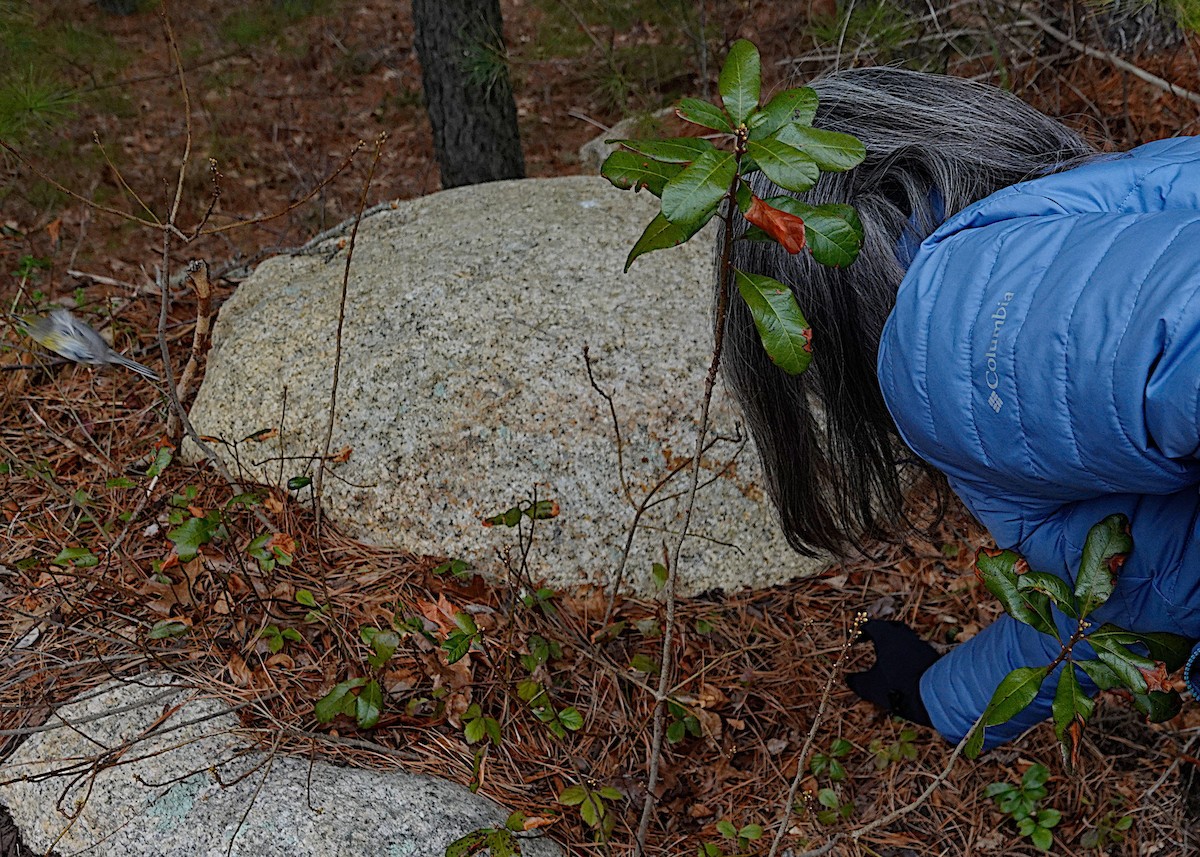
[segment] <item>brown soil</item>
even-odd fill
[[[533,816],[555,819],[548,832],[576,853],[604,853],[577,813],[556,803],[563,789],[578,782],[619,788],[611,849],[628,854],[645,790],[650,712],[647,678],[628,669],[635,656],[659,659],[662,604],[618,599],[612,629],[604,630],[605,596],[592,590],[560,594],[553,610],[521,609],[508,588],[434,574],[435,561],[366,548],[325,529],[318,541],[309,512],[279,492],[263,491],[274,530],[295,537],[294,563],[264,574],[238,549],[263,528],[247,511],[228,514],[229,538],[209,544],[198,560],[179,564],[163,534],[174,520],[224,507],[231,490],[211,471],[172,465],[153,483],[143,475],[164,434],[164,406],[130,375],[86,370],[44,359],[7,324],[1,380],[0,637],[7,646],[37,626],[42,638],[0,672],[0,729],[39,724],[51,706],[109,677],[87,664],[103,654],[115,673],[163,663],[248,706],[246,725],[284,735],[286,748],[366,764],[396,764],[450,776]],[[222,179],[213,225],[286,212],[266,222],[169,247],[170,275],[188,259],[205,258],[219,275],[218,303],[254,261],[302,242],[355,213],[370,151],[329,179],[358,140],[388,135],[368,201],[422,195],[438,189],[406,6],[391,0],[342,0],[248,47],[231,40],[231,5],[204,0],[172,6],[171,21],[186,71],[191,109],[186,111],[159,20],[152,12],[117,18],[66,0],[47,0],[34,14],[112,36],[124,64],[70,65],[73,84],[91,90],[73,117],[18,143],[26,162],[4,160],[0,260],[5,308],[70,300],[94,321],[111,317],[122,350],[155,361],[162,236],[53,192],[49,180],[111,208],[142,214],[125,185],[161,217],[172,199],[190,116],[192,149],[178,222],[185,231],[205,215],[212,186],[205,159],[215,157]],[[703,733],[668,745],[648,851],[689,856],[705,841],[733,851],[715,827],[722,819],[774,829],[814,707],[857,611],[900,617],[936,641],[963,640],[993,619],[998,607],[975,586],[969,560],[983,536],[959,514],[951,514],[927,542],[893,546],[809,581],[758,593],[712,594],[680,605],[679,695]],[[1104,697],[1105,735],[1086,742],[1082,773],[1063,774],[1048,726],[975,763],[961,763],[927,803],[854,847],[843,839],[832,854],[1023,854],[1036,852],[982,793],[988,782],[1015,779],[1036,760],[1055,773],[1047,803],[1064,811],[1055,853],[1081,855],[1080,837],[1109,818],[1133,815],[1135,826],[1111,854],[1185,854],[1189,839],[1175,764],[1194,753],[1195,710],[1164,726],[1147,727],[1128,718],[1120,698]],[[621,70],[630,86],[614,93],[608,49],[672,46],[681,34],[637,16],[621,28],[574,24],[566,0],[508,0],[503,4],[528,172],[536,177],[576,172],[578,147],[603,125],[713,86],[713,59],[703,75],[694,56],[677,69]],[[982,4],[957,12],[956,26],[995,33],[992,40],[938,42],[923,25],[919,51],[846,35],[844,57],[928,65],[999,82],[1114,148],[1196,130],[1196,106],[1100,59],[1012,29]],[[838,737],[851,741],[844,782],[808,776],[804,789],[832,788],[855,807],[849,819],[820,823],[815,806],[791,818],[787,843],[801,852],[912,801],[945,765],[949,749],[927,729],[917,730],[915,757],[876,767],[877,751],[896,746],[905,725],[882,718],[836,682],[814,749],[824,753]],[[320,726],[312,706],[339,681],[364,673],[360,630],[417,615],[444,634],[455,609],[484,607],[491,658],[473,655],[451,667],[421,635],[409,635],[381,675],[389,702],[377,729],[359,730],[346,718]],[[833,46],[812,39],[808,6],[720,0],[708,8],[710,56],[738,35],[760,44],[770,85],[783,79],[790,56],[804,75],[828,66]],[[536,720],[514,690],[533,633],[560,644],[563,653],[535,672],[559,708],[577,707],[586,727],[559,740]],[[1136,62],[1147,71],[1200,92],[1193,41]],[[504,738],[477,767],[461,723],[470,702],[499,719]],[[176,289],[166,330],[176,366],[186,358],[197,311],[191,292]],[[332,608],[330,620],[306,621],[297,591],[309,588]],[[259,632],[268,626],[297,629],[302,638],[273,654]],[[184,636],[147,642],[148,629],[170,617],[191,627]],[[50,563],[64,546],[89,547],[99,565]],[[0,856],[18,853],[0,811]],[[576,45],[569,57],[544,50],[553,38]],[[520,578],[519,557],[488,571]],[[1059,23],[1079,38],[1102,45],[1087,27]],[[0,758],[20,736],[0,735]]]

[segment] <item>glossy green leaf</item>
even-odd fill
[[[491,526],[502,525],[508,527],[516,527],[522,519],[523,515],[522,509],[518,506],[513,506],[505,511],[489,517],[484,518],[483,522],[485,526]]]
[[[1075,662],[1101,690],[1107,690],[1123,686],[1119,675],[1102,662],[1098,660],[1084,660]]]
[[[193,517],[167,533],[168,539],[174,543],[176,553],[182,561],[188,561],[197,555],[201,546],[210,542],[219,523],[206,517]]]
[[[558,802],[563,805],[570,806],[575,806],[581,804],[587,795],[587,791],[583,785],[574,785],[563,790],[558,797]]]
[[[686,241],[700,229],[707,221],[693,224],[694,228],[686,229],[668,220],[663,214],[659,213],[650,223],[634,245],[627,257],[624,268],[627,272],[635,260],[642,255],[654,251],[678,246]]]
[[[733,128],[728,115],[725,111],[708,102],[692,98],[682,98],[676,110],[676,114],[686,121],[703,127],[728,133],[733,133]]]
[[[603,786],[598,790],[598,794],[609,800],[616,801],[623,800],[625,797],[624,793],[612,786]]]
[[[1172,718],[1178,714],[1183,704],[1180,695],[1173,691],[1167,692],[1155,690],[1148,693],[1133,693],[1133,700],[1136,707],[1152,722],[1163,722]]]
[[[738,834],[737,829],[732,823],[727,820],[720,820],[716,826],[717,830],[724,838],[736,839]]]
[[[288,479],[286,483],[288,490],[297,491],[311,485],[312,479],[307,476],[296,476]]]
[[[1053,841],[1053,835],[1048,829],[1041,827],[1035,827],[1029,834],[1031,842],[1041,851],[1047,851],[1052,847]]]
[[[1055,575],[1043,572],[1030,571],[1017,577],[1017,586],[1019,591],[1023,592],[1030,590],[1045,593],[1056,606],[1068,615],[1077,618],[1074,608],[1074,597],[1070,587],[1065,581]]]
[[[486,843],[491,857],[519,857],[520,853],[516,838],[511,832],[505,829],[493,829],[488,832]]]
[[[99,562],[98,557],[88,549],[83,547],[71,547],[62,549],[50,563],[57,565],[72,565],[77,568],[95,567]]]
[[[355,678],[340,683],[314,705],[314,713],[319,723],[327,723],[332,721],[338,714],[343,713],[343,706],[350,691],[361,687],[367,683],[368,679],[364,678]]]
[[[840,805],[840,801],[835,791],[830,788],[823,788],[818,791],[817,796],[818,801],[821,805],[831,809],[837,809]]]
[[[815,161],[805,153],[790,145],[775,139],[770,139],[759,142],[750,141],[747,146],[747,152],[752,157],[763,174],[781,188],[795,192],[803,192],[811,189],[819,177],[820,171]]]
[[[453,664],[465,657],[470,648],[473,636],[458,630],[450,633],[442,644],[448,664]]]
[[[762,140],[776,133],[786,124],[794,122],[804,125],[811,125],[817,109],[818,99],[815,91],[808,87],[788,89],[778,93],[747,123],[750,129],[749,139],[753,141]]]
[[[1056,735],[1059,741],[1065,767],[1069,770],[1074,770],[1077,766],[1082,727],[1091,717],[1095,704],[1084,692],[1076,676],[1073,664],[1067,663],[1061,672],[1052,705],[1052,714]]]
[[[716,211],[721,200],[729,190],[736,173],[735,157],[730,153],[714,150],[704,153],[667,183],[662,194],[662,212],[665,217],[685,230],[698,230]]]
[[[605,808],[603,802],[594,794],[590,792],[586,794],[584,801],[580,805],[580,814],[585,823],[594,828],[598,826],[604,815]]]
[[[445,857],[472,857],[488,846],[487,837],[492,831],[487,829],[473,831],[456,840],[446,847]]]
[[[1040,592],[1029,590],[1022,592],[1017,586],[1018,571],[1026,567],[1025,560],[1012,550],[994,551],[980,550],[976,557],[976,567],[986,587],[1001,603],[1007,613],[1022,623],[1027,624],[1044,633],[1058,637],[1057,629],[1052,620],[1048,597]]]
[[[718,88],[724,105],[735,125],[742,125],[758,107],[761,85],[761,64],[759,52],[756,46],[748,40],[738,39],[731,47],[718,79]]]
[[[161,474],[171,462],[173,458],[173,452],[171,448],[164,446],[157,450],[154,461],[146,471],[146,477],[153,478]]]
[[[584,725],[584,721],[580,712],[575,707],[571,706],[564,709],[558,713],[559,722],[567,729],[573,731],[578,731]]]
[[[315,597],[311,591],[306,589],[298,589],[295,594],[295,601],[305,607],[315,608],[318,606]]]
[[[821,264],[833,267],[846,267],[856,260],[860,251],[863,239],[863,226],[852,206],[839,204],[826,204],[811,206],[787,196],[778,196],[765,200],[768,204],[797,216],[805,221],[807,245],[815,260]]]
[[[735,278],[740,294],[750,310],[764,347],[770,359],[786,374],[799,374],[806,369],[812,357],[812,332],[799,307],[791,290],[777,281],[765,276],[735,270]]]
[[[685,168],[679,163],[664,163],[634,152],[619,150],[610,154],[602,166],[600,174],[618,188],[639,190],[644,187],[655,196],[661,196],[666,183]]]
[[[1108,600],[1114,589],[1118,572],[1126,557],[1133,547],[1127,517],[1118,514],[1109,516],[1091,528],[1085,541],[1074,593],[1079,601],[1081,616],[1085,617]]]
[[[682,138],[637,140],[629,139],[608,140],[607,143],[618,143],[630,150],[668,164],[685,164],[690,163],[703,153],[715,149],[714,143],[706,139],[693,137],[680,137]]]
[[[359,728],[366,729],[374,728],[378,723],[383,707],[382,690],[377,681],[371,680],[363,688],[357,697],[355,709],[356,713],[356,721]]]
[[[389,631],[379,631],[373,635],[369,643],[374,650],[374,654],[368,658],[370,665],[380,669],[391,658],[399,644],[399,637],[396,633]]]
[[[993,726],[1007,722],[1027,707],[1036,697],[1043,681],[1048,674],[1048,666],[1025,667],[1012,670],[1000,683],[987,706],[984,722],[985,726]]]
[[[1169,673],[1182,668],[1190,656],[1193,646],[1192,641],[1185,637],[1167,632],[1154,632],[1150,633],[1137,633],[1133,635],[1137,641],[1146,646],[1152,659],[1164,662]]]
[[[865,159],[865,147],[858,139],[850,135],[793,123],[783,124],[775,135],[775,139],[801,150],[807,154],[822,170],[833,172],[846,171],[860,164]]]
[[[486,733],[484,721],[482,717],[476,717],[475,719],[467,721],[464,726],[464,737],[468,743],[475,743],[483,739]]]
[[[1093,639],[1089,636],[1088,641],[1096,652],[1100,660],[1112,670],[1120,679],[1121,685],[1136,693],[1145,693],[1148,688],[1142,671],[1154,672],[1156,665],[1154,661],[1132,652],[1123,646],[1104,638]]]

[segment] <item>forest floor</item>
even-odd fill
[[[526,608],[507,585],[437,572],[438,561],[354,543],[325,524],[317,538],[310,508],[263,487],[259,507],[229,506],[231,487],[210,469],[172,463],[154,477],[147,467],[169,457],[164,402],[133,375],[67,366],[32,348],[8,319],[0,323],[0,730],[23,730],[41,723],[53,706],[120,673],[166,666],[233,700],[246,700],[245,727],[287,737],[284,748],[364,764],[404,766],[461,781],[536,819],[573,854],[630,853],[646,788],[652,697],[646,671],[661,660],[661,601],[619,597],[606,627],[607,594],[591,588],[557,593]],[[98,325],[110,321],[123,351],[156,365],[161,280],[174,284],[188,259],[208,260],[221,302],[258,260],[290,249],[355,214],[377,135],[388,134],[367,202],[426,195],[439,189],[406,4],[385,0],[172,4],[169,16],[187,82],[187,109],[161,21],[152,9],[122,18],[74,1],[0,6],[0,132],[16,149],[0,158],[0,296],[8,313],[68,304]],[[984,790],[991,782],[1014,782],[1039,763],[1052,773],[1041,806],[1060,810],[1054,854],[1188,854],[1197,848],[1188,820],[1200,714],[1192,704],[1171,723],[1147,726],[1117,694],[1102,695],[1077,774],[1064,773],[1049,724],[975,762],[957,761],[942,786],[912,811],[852,842],[849,834],[913,802],[950,762],[950,748],[932,732],[885,718],[844,689],[835,665],[858,612],[902,619],[939,644],[966,640],[999,614],[970,569],[984,535],[953,509],[924,539],[886,547],[811,579],[761,592],[711,593],[679,603],[674,741],[665,748],[648,854],[693,855],[707,843],[731,855],[739,848],[717,825],[761,825],[768,835],[746,848],[766,855],[826,682],[832,689],[801,787],[810,797],[787,817],[785,846],[837,854],[1037,854]],[[886,62],[955,73],[1006,86],[1111,149],[1197,131],[1197,106],[1155,80],[1200,92],[1196,39],[1155,39],[1121,66],[1105,55],[1125,31],[1098,16],[1032,18],[1005,4],[969,0],[911,11],[892,3],[850,4],[839,18],[832,3],[506,0],[502,4],[528,175],[579,173],[578,147],[623,117],[655,111],[681,95],[711,95],[723,48],[740,36],[760,45],[768,87],[841,64]],[[450,663],[412,633],[377,674],[388,696],[379,726],[362,731],[346,718],[318,725],[312,706],[339,681],[364,673],[361,629],[417,616],[447,633],[455,611],[469,607],[494,618],[485,630],[492,655]],[[180,563],[165,532],[182,521],[220,509],[226,530],[190,562]],[[560,711],[578,711],[584,728],[557,736],[536,719],[515,690],[520,677],[541,681]],[[559,796],[575,785],[616,789],[607,844]],[[198,310],[193,293],[173,286],[164,334],[176,366],[186,361]],[[221,195],[209,224],[255,223],[184,243],[159,229],[181,187],[178,224],[185,234],[211,205],[210,157],[217,163]],[[266,572],[244,549],[262,530],[253,509],[269,517],[283,563]],[[498,719],[496,740],[466,741],[463,718],[470,703]],[[0,856],[21,853],[0,811]],[[312,617],[299,591],[319,593],[325,616]],[[510,653],[544,660],[518,677]],[[0,731],[0,759],[12,751],[21,735]],[[854,648],[847,671],[866,668],[866,646]],[[149,631],[172,621],[181,632],[150,640]],[[368,149],[339,169],[360,138]],[[190,143],[189,169],[179,179],[181,154]]]

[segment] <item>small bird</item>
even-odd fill
[[[114,351],[98,332],[63,308],[52,310],[48,317],[23,318],[27,334],[42,346],[72,361],[94,365],[114,364],[127,368],[155,382],[161,380],[154,371],[143,365]]]

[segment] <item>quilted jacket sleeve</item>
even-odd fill
[[[1200,162],[1200,140],[1167,141],[1001,192],[954,217],[923,244],[905,280],[881,344],[879,368],[884,395],[904,438],[914,450],[946,473],[953,488],[1000,545],[1024,552],[1031,566],[1071,580],[1088,528],[1107,515],[1123,510],[1133,520],[1135,548],[1115,596],[1099,617],[1138,630],[1169,630],[1200,637],[1200,536],[1197,531],[1200,437]],[[1054,641],[1006,617],[940,660],[922,679],[922,696],[936,727],[950,740],[961,737],[983,710],[996,686],[1013,667],[1047,664],[1059,650]],[[1050,679],[1041,698],[1015,722],[989,729],[989,747],[1046,717],[1055,681]]]

